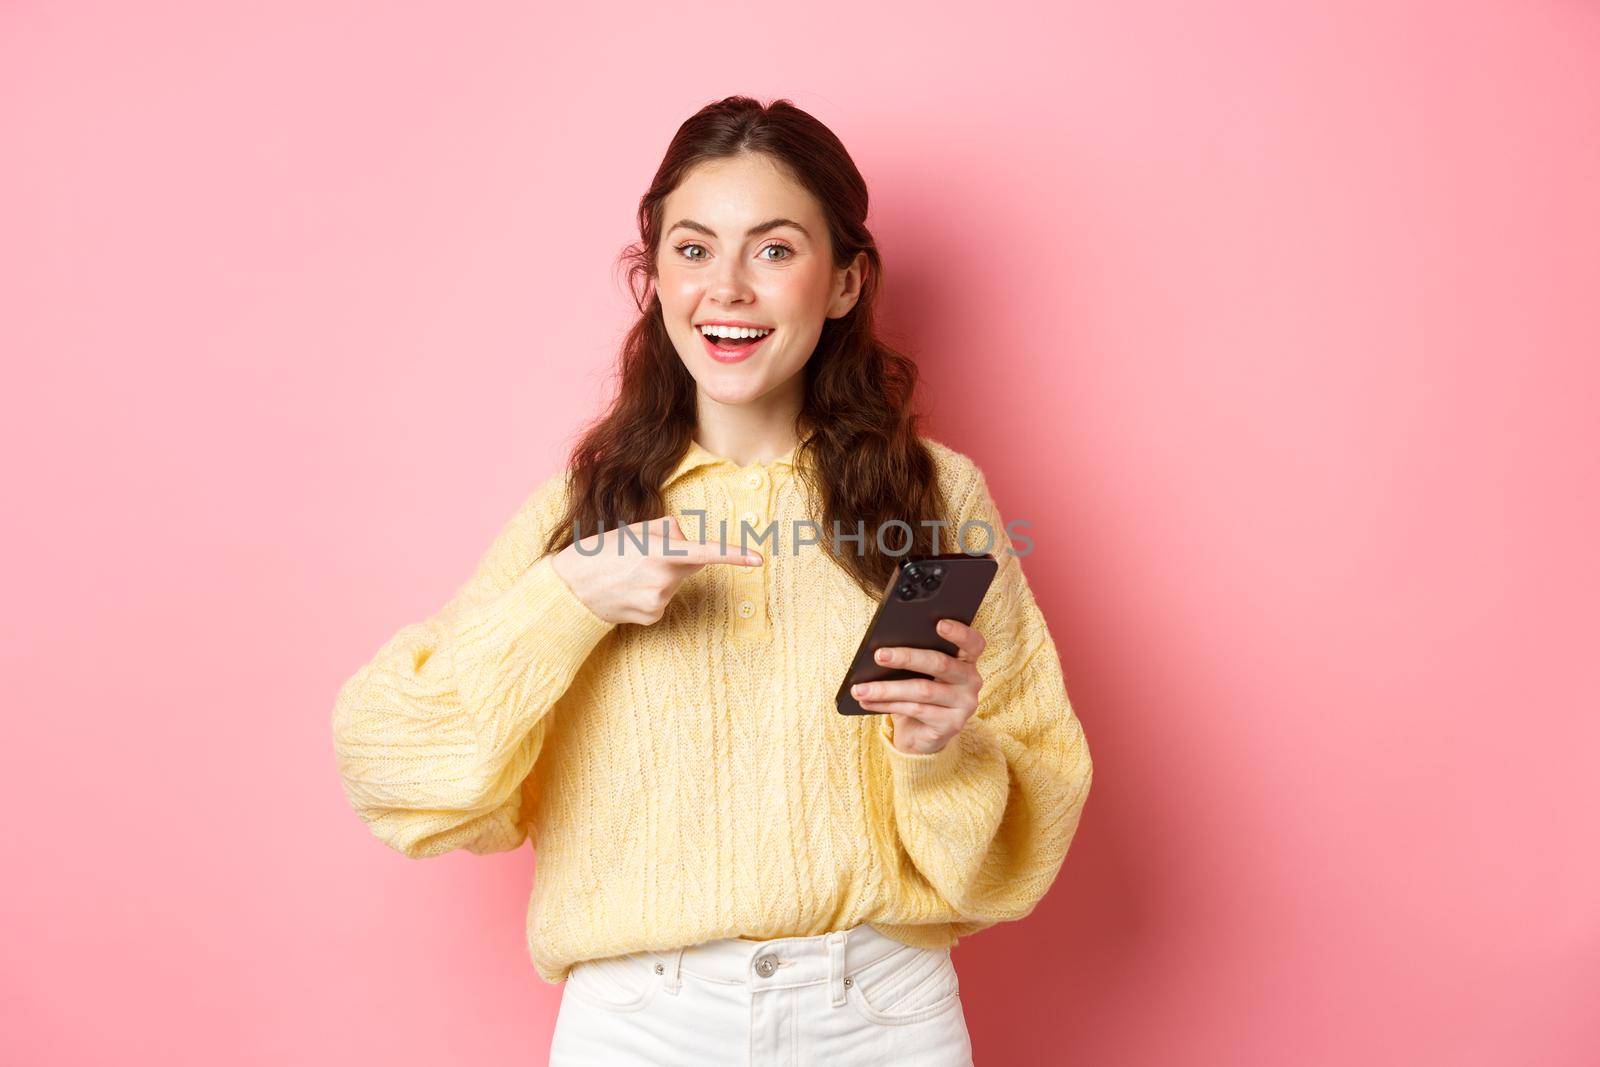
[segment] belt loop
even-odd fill
[[[826,935],[829,958],[829,985],[831,1006],[837,1007],[846,1003],[845,970],[845,955],[846,933],[842,931],[832,931]]]
[[[681,982],[681,962],[685,946],[680,946],[667,954],[666,963],[666,969],[663,981],[664,989],[669,994],[678,994]]]

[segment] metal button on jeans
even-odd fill
[[[776,957],[771,955],[765,955],[758,958],[755,964],[757,972],[763,977],[770,977],[775,971],[778,965],[778,961]]]

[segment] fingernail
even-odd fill
[[[852,687],[852,695],[858,697],[868,695],[869,691],[869,687],[865,684],[858,684]]]
[[[876,658],[879,663],[888,663],[891,659],[891,653],[886,649],[881,649],[876,652]]]

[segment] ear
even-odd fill
[[[865,252],[858,252],[855,258],[847,267],[836,271],[833,292],[828,307],[827,318],[839,318],[849,313],[859,298],[868,264]]]

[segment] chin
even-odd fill
[[[767,390],[763,382],[752,379],[744,382],[710,381],[703,380],[698,383],[701,393],[707,398],[719,404],[731,406],[751,403],[761,398]]]

